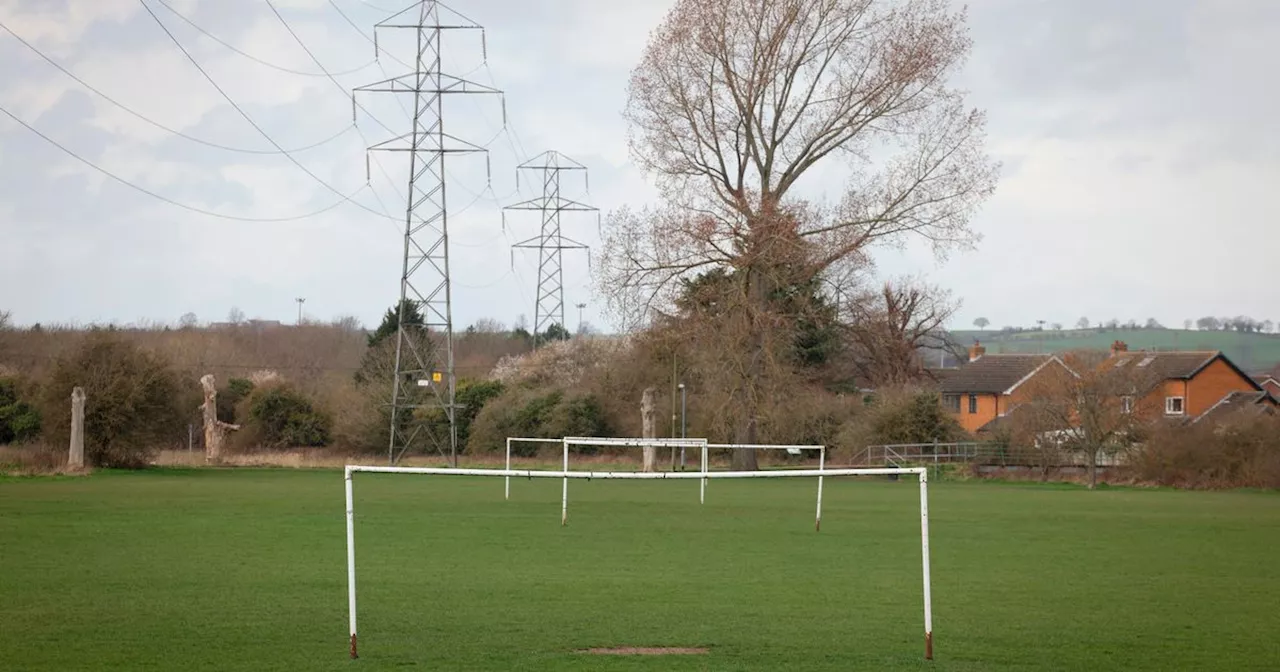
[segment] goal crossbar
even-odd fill
[[[780,478],[897,475],[915,474],[919,481],[925,644],[925,658],[932,661],[933,651],[928,509],[927,469],[923,467],[878,468],[796,469],[762,471],[686,472],[646,472],[519,470],[507,469],[403,467],[347,465],[344,471],[345,488],[350,639],[350,658],[357,658],[357,635],[353,475],[357,473],[414,474],[419,475],[539,478],[623,480],[664,480]]]

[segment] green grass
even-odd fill
[[[822,532],[812,530],[813,481],[711,481],[706,506],[697,505],[697,482],[572,482],[569,527],[559,527],[559,481],[515,480],[511,502],[503,502],[501,480],[356,475],[361,660],[348,659],[342,477],[332,471],[192,470],[99,474],[86,478],[0,480],[0,670],[492,670],[1266,669],[1280,659],[1275,569],[1280,550],[1280,495],[1254,492],[1212,493],[954,483],[930,485],[937,660],[923,662],[917,488],[913,481],[827,482]],[[710,647],[708,656],[632,658],[584,656],[574,649],[617,645]]]
[[[1125,341],[1132,350],[1150,349],[1173,350],[1221,350],[1234,362],[1248,372],[1266,371],[1280,363],[1280,334],[1271,334],[1169,329],[1105,330],[1076,330],[1068,329],[1060,332],[1048,331],[1041,332],[1033,331],[1008,334],[992,331],[955,331],[950,334],[958,343],[969,345],[976,339],[981,341],[991,353],[1058,352],[1083,349],[1107,351],[1115,340]]]

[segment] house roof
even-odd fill
[[[1131,371],[1140,371],[1154,380],[1191,379],[1215,361],[1220,359],[1236,372],[1242,378],[1254,386],[1255,390],[1261,390],[1260,384],[1233,363],[1220,351],[1178,351],[1160,352],[1140,351],[1119,353],[1105,362],[1104,367],[1118,372],[1131,367]]]
[[[1238,413],[1247,411],[1255,413],[1276,413],[1277,402],[1267,391],[1258,391],[1248,392],[1234,391],[1229,393],[1202,414],[1191,420],[1191,425],[1207,419],[1217,421]]]
[[[1253,381],[1260,385],[1264,385],[1269,382],[1273,384],[1280,385],[1280,378],[1272,374],[1256,374],[1252,376]]]
[[[1052,361],[1059,361],[1054,355],[1040,354],[986,354],[962,367],[952,374],[941,380],[940,390],[945,393],[958,394],[968,393],[995,394],[1006,393],[1018,385],[1038,369]]]

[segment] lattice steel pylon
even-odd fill
[[[422,0],[375,25],[375,53],[377,29],[407,29],[416,31],[415,71],[354,89],[358,92],[376,92],[412,95],[414,99],[412,128],[409,132],[369,147],[368,151],[408,152],[409,170],[402,268],[390,420],[389,463],[394,464],[419,441],[421,433],[427,433],[441,455],[447,445],[451,465],[457,467],[456,384],[454,357],[445,160],[448,155],[486,153],[487,149],[444,133],[443,97],[455,94],[503,94],[500,90],[441,72],[442,37],[447,30],[480,30],[483,48],[483,27],[435,0]],[[444,413],[448,426],[447,441],[428,428],[428,414],[435,408]],[[424,319],[419,323],[408,319],[406,308],[416,308]]]
[[[563,171],[583,171],[585,184],[586,167],[557,151],[547,151],[517,167],[517,183],[520,170],[542,171],[543,196],[507,206],[505,210],[535,210],[543,213],[540,235],[514,244],[513,249],[539,249],[538,279],[535,303],[534,343],[535,349],[554,324],[566,331],[562,254],[565,249],[585,249],[589,252],[589,247],[562,235],[561,214],[565,212],[599,212],[595,207],[562,197],[560,178]]]

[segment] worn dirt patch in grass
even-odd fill
[[[605,648],[593,648],[580,650],[577,652],[595,655],[697,655],[710,653],[707,648],[695,647],[609,647]]]

